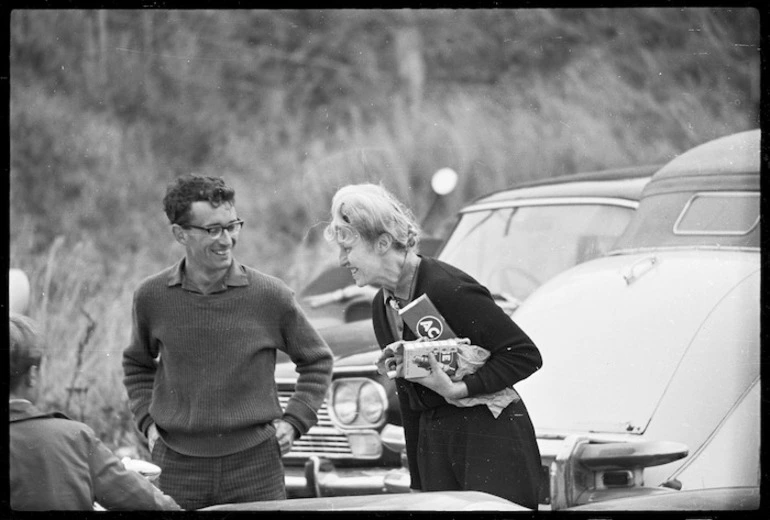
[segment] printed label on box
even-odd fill
[[[430,364],[428,356],[432,355],[436,358],[440,365],[444,365],[443,370],[451,377],[456,372],[458,364],[458,345],[456,341],[452,340],[438,341],[414,342],[404,344],[404,377],[407,379],[414,379],[426,376],[430,373]]]
[[[423,294],[407,305],[403,309],[399,310],[399,314],[406,324],[418,338],[430,340],[440,340],[454,338],[457,336],[426,294]]]

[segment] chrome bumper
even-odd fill
[[[312,455],[305,463],[304,468],[295,466],[286,466],[285,471],[285,482],[288,498],[299,498],[333,496],[362,495],[392,493],[409,493],[409,474],[405,468],[378,468],[374,467],[358,468],[335,467],[331,461]]]

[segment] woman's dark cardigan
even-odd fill
[[[466,273],[444,262],[428,257],[421,257],[413,298],[426,293],[458,337],[470,339],[471,343],[489,350],[491,354],[486,363],[474,373],[463,378],[468,388],[469,396],[492,393],[514,384],[528,377],[542,366],[541,354],[531,340],[495,302],[487,289]],[[397,378],[396,385],[404,427],[413,488],[418,489],[420,480],[416,462],[416,450],[419,431],[419,418],[421,411],[440,406],[450,406],[443,397],[420,384]],[[379,290],[373,301],[373,325],[380,349],[399,339],[393,336],[386,317],[383,291]],[[417,339],[413,332],[405,328],[403,340]]]

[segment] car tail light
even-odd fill
[[[362,428],[372,429],[381,426],[384,422],[388,404],[386,391],[380,384],[370,379],[361,377],[350,377],[333,381],[330,391],[330,403],[329,410],[332,421],[341,429]]]
[[[643,474],[644,468],[668,463],[686,457],[688,453],[688,447],[680,443],[660,441],[620,442],[601,442],[593,441],[585,436],[575,436],[565,439],[563,448],[552,464],[550,473],[551,507],[555,510],[618,497],[672,491],[661,488],[644,487]]]

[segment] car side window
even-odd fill
[[[753,192],[733,192],[711,193],[705,192],[693,195],[685,205],[674,226],[674,233],[680,235],[746,235],[759,224],[759,193]]]

